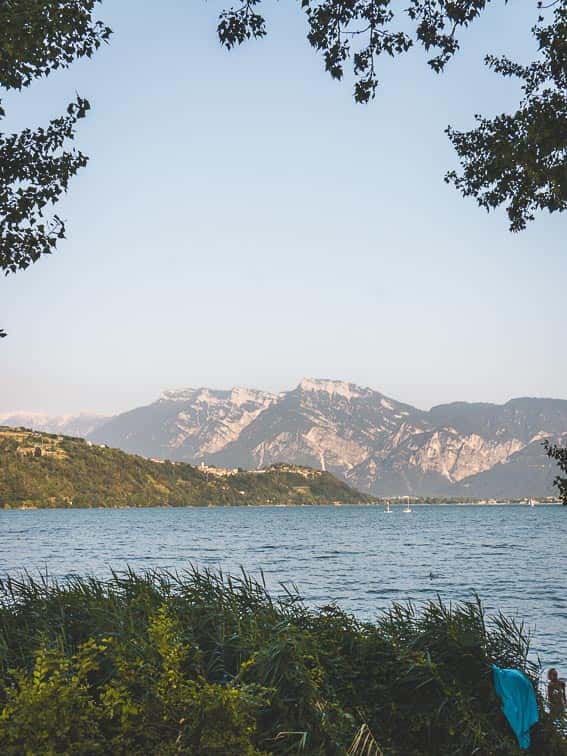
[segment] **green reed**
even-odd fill
[[[179,573],[158,571],[114,573],[106,580],[83,576],[57,581],[44,576],[0,580],[0,752],[4,754],[261,754],[376,754],[408,756],[415,754],[519,754],[492,687],[490,662],[523,669],[537,685],[539,670],[528,660],[529,636],[524,625],[502,615],[488,618],[479,600],[451,605],[436,600],[419,607],[396,603],[373,622],[363,622],[333,605],[310,610],[294,588],[283,589],[280,596],[270,595],[262,580],[195,569]],[[540,699],[541,723],[533,730],[533,754],[567,754],[567,745],[549,718]]]

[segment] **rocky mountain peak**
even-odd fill
[[[100,442],[149,457],[198,462],[219,451],[232,441],[265,409],[275,400],[276,396],[268,392],[240,387],[226,390],[188,387],[180,389],[164,390],[156,402],[120,415],[110,420],[101,433],[95,432],[90,436],[93,441]]]
[[[172,401],[176,402],[187,401],[191,401],[202,389],[188,387],[187,388],[173,389],[166,389],[162,391],[157,401]]]
[[[245,404],[252,403],[267,406],[276,399],[278,395],[272,393],[245,387],[235,387],[231,389],[230,396],[231,402],[237,406],[241,406]]]
[[[369,389],[365,389],[353,383],[338,380],[310,378],[303,378],[299,384],[298,389],[303,392],[317,392],[340,396],[348,400],[361,397],[373,392]]]
[[[234,387],[228,390],[219,389],[185,387],[185,388],[163,390],[158,400],[162,402],[190,403],[199,402],[211,405],[228,403],[237,406],[249,403],[255,403],[267,406],[272,401],[276,398],[276,394],[246,387]]]
[[[221,401],[229,396],[230,392],[226,390],[217,390],[204,387],[185,387],[183,388],[163,390],[158,401],[167,402],[173,402],[184,403],[196,401],[201,401],[214,402]]]

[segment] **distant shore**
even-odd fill
[[[366,507],[383,508],[389,500],[392,511],[400,510],[406,504],[406,500],[385,499],[374,502],[357,502],[341,503],[327,502],[314,504],[297,502],[284,503],[230,504],[208,504],[167,505],[159,504],[140,507],[135,505],[97,506],[46,506],[26,504],[18,506],[10,506],[0,507],[0,511],[77,510],[113,509],[118,510],[161,509],[205,509],[209,508],[220,509],[251,508],[291,508],[304,507],[308,508],[331,507]],[[475,501],[460,501],[456,500],[436,501],[422,501],[410,499],[410,507],[444,507],[449,506],[470,507],[519,506],[531,508],[525,500]],[[562,502],[558,500],[539,500],[534,502],[534,508],[552,506],[562,506]]]
[[[557,503],[552,491],[546,496],[524,493],[530,486],[517,486],[515,496],[469,496],[397,494],[387,491],[369,493],[356,490],[330,472],[294,464],[278,463],[259,469],[225,468],[149,459],[75,438],[37,432],[19,428],[0,427],[0,509],[54,509],[170,507],[263,506],[369,506],[403,508],[426,505],[528,505],[532,502],[537,505]]]

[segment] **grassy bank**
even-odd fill
[[[185,463],[160,462],[129,454],[116,449],[93,445],[82,439],[10,428],[0,427],[0,508],[61,508],[176,506],[295,504],[315,505],[337,503],[344,504],[367,503],[372,498],[356,491],[329,473],[295,465],[275,465],[262,471],[223,471],[212,468],[208,471]]]
[[[49,581],[5,580],[1,585],[0,624],[0,752],[4,754],[235,754],[346,754],[362,725],[368,727],[384,755],[511,754],[520,753],[502,716],[492,686],[488,660],[523,669],[536,681],[538,672],[527,661],[528,642],[522,627],[500,616],[489,622],[477,603],[449,607],[433,602],[419,612],[408,606],[394,606],[374,624],[362,623],[333,606],[309,611],[294,594],[273,600],[261,586],[246,577],[237,580],[195,571],[179,576],[155,573],[114,576],[109,582],[78,578],[61,585]],[[566,744],[555,731],[540,702],[542,723],[534,730],[533,754],[567,754]]]

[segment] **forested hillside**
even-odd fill
[[[33,507],[122,507],[263,504],[299,504],[354,503],[368,501],[369,497],[355,491],[328,473],[295,466],[277,465],[262,471],[237,472],[198,468],[184,463],[154,461],[113,449],[96,445],[81,439],[4,427],[0,427],[0,508]]]

